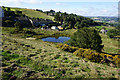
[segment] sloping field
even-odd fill
[[[112,54],[120,54],[119,51],[120,50],[119,46],[119,44],[120,46],[119,41],[109,38],[107,35],[101,34],[100,35],[102,38],[102,43],[104,46],[103,50],[104,49],[103,53],[104,52]]]
[[[53,20],[54,18],[54,17],[46,15],[46,14],[41,12],[30,9],[18,8],[12,8],[10,9],[14,11],[18,10],[23,12],[23,14],[26,14],[24,15],[34,18],[32,17],[36,18],[40,18]]]
[[[7,65],[10,64],[16,64],[19,69],[16,70],[16,69],[11,72],[11,74],[16,74],[14,75],[21,78],[26,77],[22,74],[29,74],[27,76],[29,78],[36,78],[34,77],[41,78],[76,78],[117,78],[118,76],[118,69],[113,67],[108,66],[104,64],[100,64],[88,61],[84,59],[76,57],[76,56],[71,53],[63,51],[57,48],[55,44],[44,42],[40,40],[28,40],[21,38],[9,36],[5,35],[4,37],[3,35],[3,50],[8,50],[12,52],[13,53],[25,56],[29,59],[30,59],[36,63],[38,64],[35,66],[30,67],[31,64],[32,66],[32,63],[29,64],[29,66],[26,62],[27,65],[21,63],[20,65],[17,65],[17,63],[15,63],[19,61],[13,60],[13,59],[8,62],[2,62]],[[35,67],[39,65],[39,63],[41,63],[50,67],[52,68],[46,68],[45,65],[43,69],[39,71],[39,69],[37,69],[41,66],[37,67]],[[5,68],[3,65],[3,71],[7,69],[9,73],[9,67],[5,66]],[[31,72],[31,74],[30,74],[27,73]],[[17,75],[18,74],[20,75]]]

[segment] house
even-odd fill
[[[63,30],[63,27],[59,26],[58,27],[59,30]]]
[[[107,32],[107,30],[103,29],[102,28],[100,32],[104,34],[108,33]]]
[[[53,30],[57,30],[59,28],[55,26],[52,26],[51,29]]]

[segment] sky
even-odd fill
[[[52,9],[52,10],[64,12],[71,13],[83,16],[118,16],[118,4],[119,0],[0,0],[0,6],[13,7],[25,8],[34,9],[40,9],[44,11],[47,11]]]

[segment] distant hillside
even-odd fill
[[[114,23],[118,22],[118,17],[104,17],[100,16],[102,17],[99,16],[97,17],[88,17],[90,18],[94,20],[94,21],[101,22]]]
[[[54,18],[54,17],[46,15],[46,14],[39,11],[34,10],[30,9],[18,8],[11,8],[11,10],[16,11],[17,10],[22,11],[22,13],[29,17],[30,17],[34,18],[32,17],[36,18],[40,18],[53,20]]]

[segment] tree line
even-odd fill
[[[60,12],[57,12],[55,16],[54,15],[54,20],[59,23],[61,24],[64,29],[79,29],[83,27],[96,26],[97,24],[97,26],[102,24],[103,23],[99,23],[92,20],[92,19],[81,16],[79,16],[75,14],[69,14],[65,12],[64,13]]]

